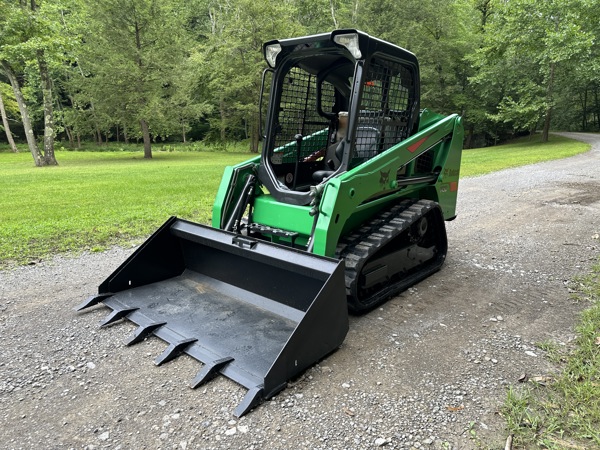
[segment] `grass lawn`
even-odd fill
[[[556,135],[551,135],[548,143],[540,143],[540,134],[531,138],[527,137],[516,139],[509,144],[493,147],[464,150],[461,165],[461,177],[477,176],[508,168],[521,166],[549,160],[561,159],[581,153],[589,149],[589,145],[584,143]]]
[[[574,345],[567,352],[563,347],[552,341],[537,344],[558,367],[558,373],[540,382],[532,379],[524,386],[510,388],[502,410],[509,432],[514,435],[515,448],[548,449],[600,449],[600,264],[596,264],[588,274],[577,279],[574,284],[576,292],[575,296],[578,301],[589,303],[591,307],[584,311],[576,328],[577,338]]]
[[[249,153],[203,152],[165,152],[155,151],[153,160],[144,160],[141,152],[83,152],[57,151],[58,167],[34,168],[31,155],[24,150],[18,154],[0,152],[0,260],[0,267],[15,263],[19,264],[44,258],[59,252],[103,249],[110,245],[137,242],[150,234],[170,216],[174,215],[202,223],[209,223],[213,201],[225,166],[237,163],[251,157]]]
[[[200,145],[155,145],[153,160],[143,160],[141,146],[126,146],[122,144],[112,144],[99,147],[93,144],[84,151],[57,150],[58,167],[36,168],[25,146],[19,154],[10,153],[6,147],[0,151],[0,267],[43,259],[53,254],[67,251],[100,250],[114,244],[137,243],[150,234],[170,216],[174,215],[201,223],[209,223],[212,205],[224,167],[251,158],[252,154],[239,152],[244,146],[218,149],[226,151],[197,151]],[[509,145],[463,151],[461,176],[475,176],[508,167],[570,156],[587,150],[589,145],[552,135],[551,142],[544,144],[525,138]],[[128,151],[131,147],[138,151]]]

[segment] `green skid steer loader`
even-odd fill
[[[79,306],[80,310],[101,302],[113,310],[103,325],[125,318],[139,325],[126,344],[134,344],[153,334],[169,344],[155,362],[159,365],[185,352],[204,364],[190,386],[197,387],[220,373],[249,389],[234,413],[238,417],[285,388],[286,382],[341,346],[348,329],[348,312],[364,313],[438,270],[446,257],[447,241],[444,221],[454,219],[464,130],[458,115],[444,116],[420,109],[419,65],[411,52],[355,30],[338,30],[330,33],[266,42],[263,49],[268,68],[264,71],[260,107],[266,118],[262,153],[253,159],[226,169],[213,207],[212,228],[172,217],[100,285],[97,293]]]

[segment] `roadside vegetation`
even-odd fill
[[[576,328],[577,338],[567,349],[553,342],[540,343],[539,347],[546,351],[548,357],[557,364],[558,373],[535,377],[525,385],[510,388],[502,410],[510,433],[514,435],[513,448],[574,449],[600,449],[600,263],[596,263],[588,275],[581,277],[574,282],[574,296],[576,300],[591,306],[583,312]]]

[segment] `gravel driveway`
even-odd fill
[[[534,343],[551,340],[567,345],[574,337],[573,328],[578,312],[587,305],[573,302],[567,282],[575,275],[585,272],[600,254],[600,135],[568,134],[593,144],[593,151],[574,157],[461,180],[457,220],[448,223],[449,255],[443,270],[364,317],[351,317],[350,331],[341,349],[312,368],[280,394],[237,421],[231,413],[246,391],[222,376],[196,391],[186,387],[201,365],[185,355],[158,368],[152,361],[166,346],[154,337],[130,348],[122,342],[136,327],[127,321],[100,330],[97,323],[110,312],[100,305],[80,314],[72,310],[132,252],[122,248],[78,257],[58,257],[40,264],[0,272],[0,440],[2,448],[29,449],[73,448],[150,449],[261,449],[476,448],[502,448],[506,435],[498,412],[509,384],[517,384],[521,374],[542,375],[554,370]]]

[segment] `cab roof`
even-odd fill
[[[320,66],[314,68],[315,72],[334,63],[343,55],[356,61],[367,59],[376,53],[383,54],[394,59],[401,60],[418,68],[418,60],[414,54],[401,47],[371,36],[361,31],[353,29],[341,29],[326,33],[286,39],[272,40],[263,44],[263,55],[267,56],[267,48],[278,43],[282,48],[276,58],[276,67],[283,61],[295,56],[301,57],[311,55],[320,57],[313,58],[313,64]],[[337,35],[357,35],[360,57],[356,57],[346,48],[335,41]]]

